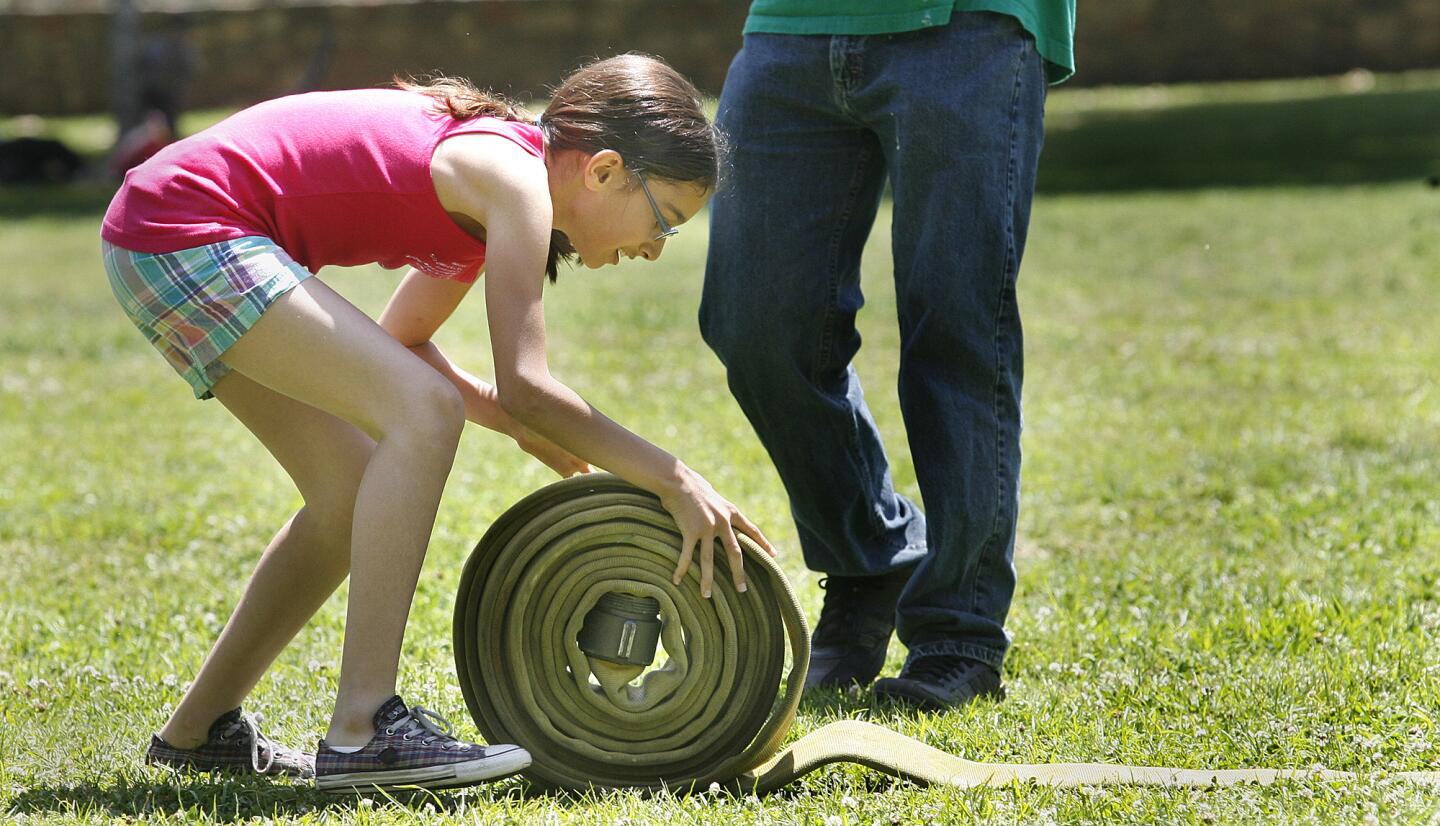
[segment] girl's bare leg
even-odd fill
[[[276,301],[255,326],[224,355],[233,370],[260,385],[351,423],[376,442],[355,490],[349,554],[351,580],[339,693],[326,740],[339,745],[361,745],[372,736],[371,718],[375,709],[395,691],[400,647],[418,575],[464,421],[463,404],[455,387],[317,278],[309,279]],[[242,603],[233,652],[224,635],[202,670],[224,674],[243,651],[279,651],[295,630],[265,629],[260,609],[248,613]],[[259,586],[262,600],[277,598],[271,586]]]
[[[204,741],[208,726],[216,717],[241,703],[281,651],[348,574],[355,495],[376,443],[358,428],[332,415],[264,387],[238,373],[230,373],[213,388],[216,398],[259,439],[292,478],[306,503],[275,535],[259,562],[239,602],[199,672],[159,736],[179,748],[194,748]]]

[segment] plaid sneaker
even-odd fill
[[[359,752],[347,753],[337,752],[321,739],[316,760],[316,785],[322,792],[343,793],[410,788],[444,789],[462,787],[515,774],[530,765],[531,759],[527,751],[515,745],[479,745],[462,742],[452,736],[450,723],[434,712],[421,706],[409,708],[398,695],[383,703],[374,716],[375,735]]]
[[[206,742],[194,749],[179,749],[153,734],[145,758],[145,763],[177,770],[198,772],[227,771],[265,775],[286,775],[308,779],[314,775],[314,760],[311,755],[273,743],[259,731],[260,715],[247,714],[236,708],[218,718],[209,729]]]

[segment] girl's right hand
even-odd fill
[[[777,552],[762,532],[731,503],[719,495],[705,479],[682,464],[679,483],[661,496],[661,503],[676,521],[682,536],[679,562],[671,581],[678,585],[691,566],[695,548],[700,547],[701,595],[710,599],[713,582],[713,555],[715,539],[719,539],[728,556],[734,585],[739,593],[747,590],[743,566],[743,552],[735,535],[737,531],[746,535],[773,557]]]

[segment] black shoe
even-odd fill
[[[914,658],[907,663],[900,676],[876,681],[873,691],[877,700],[901,703],[923,710],[936,711],[959,708],[978,698],[1004,699],[1005,692],[998,672],[989,665],[957,655],[928,655]]]
[[[853,684],[867,685],[874,680],[883,666],[889,641],[894,630],[896,607],[901,592],[908,581],[913,567],[878,576],[827,576],[819,582],[825,593],[823,607],[811,639],[811,652],[805,688],[843,688]]]

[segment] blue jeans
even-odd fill
[[[897,611],[897,631],[912,657],[955,653],[1000,667],[1009,643],[1003,627],[1015,589],[1013,550],[1019,490],[1022,363],[1022,331],[1015,291],[1042,140],[1045,78],[1032,38],[1010,16],[957,12],[948,25],[893,35],[849,36],[747,35],[726,79],[717,121],[732,143],[731,165],[712,204],[710,245],[700,319],[702,334],[727,368],[729,387],[768,451],[788,492],[806,563],[811,569],[838,575],[876,575],[914,566]],[[851,360],[861,345],[854,318],[861,307],[860,260],[888,177],[893,193],[892,247],[900,334],[899,397],[925,512],[893,489],[887,458]]]

